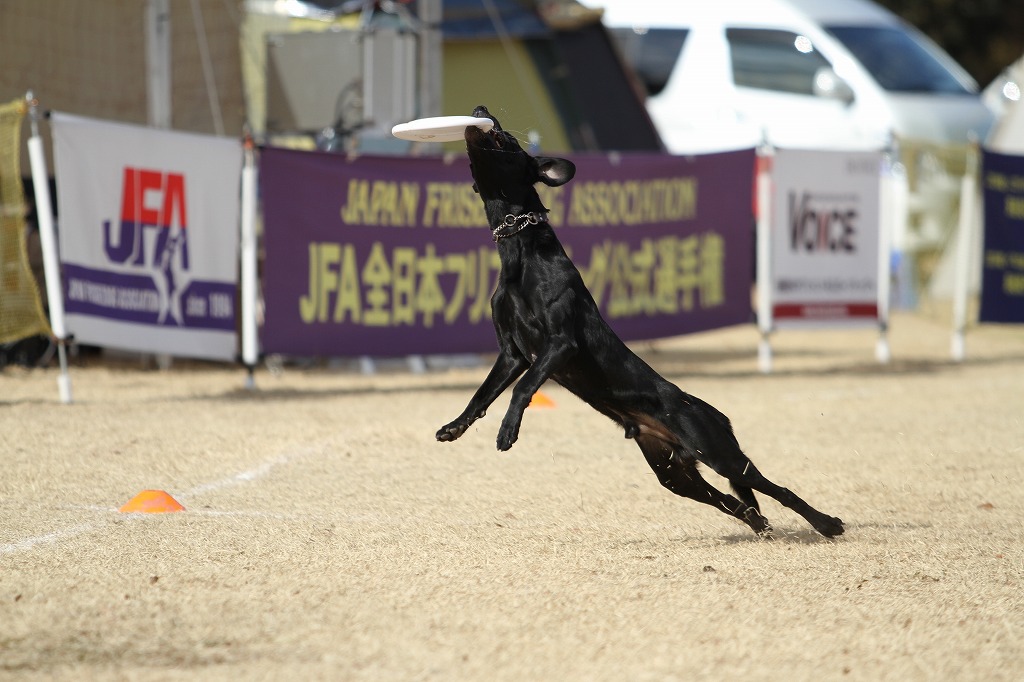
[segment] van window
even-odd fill
[[[854,26],[830,26],[825,29],[838,39],[864,66],[883,89],[895,92],[972,94],[969,89],[922,45],[906,32],[896,27]]]
[[[788,31],[762,29],[728,28],[726,34],[731,56],[734,83],[738,86],[810,95],[814,94],[814,80],[818,70],[832,65],[814,48],[808,37]]]
[[[627,63],[631,66],[642,82],[649,96],[657,95],[663,90],[679,57],[689,29],[661,28],[614,28],[609,30],[620,48]]]

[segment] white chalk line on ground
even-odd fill
[[[300,459],[309,455],[314,450],[306,450],[300,453],[291,455],[282,455],[267,461],[254,468],[219,480],[198,485],[178,495],[179,499],[188,499],[200,495],[221,490],[257,480],[270,473],[274,468],[286,464],[295,459]]]
[[[286,513],[247,509],[232,510],[198,509],[189,507],[185,510],[192,516],[225,517],[260,519],[293,522],[342,522],[348,524],[375,525],[392,527],[401,526],[422,526],[424,518],[419,516],[404,514],[399,515],[363,513],[359,514],[342,512],[330,513],[305,512],[299,513]],[[123,514],[115,507],[106,507],[98,505],[62,505],[61,509],[72,511],[84,511],[112,515]],[[454,525],[465,526],[493,525],[496,521],[486,518],[464,518],[447,516],[445,521]],[[543,524],[526,523],[522,526],[539,526]],[[132,513],[131,517],[145,516],[144,514]]]
[[[26,538],[16,542],[2,545],[0,545],[0,555],[12,554],[17,552],[31,550],[37,546],[51,544],[58,542],[64,539],[77,536],[94,530],[97,526],[93,523],[85,523],[48,533],[43,535]]]
[[[222,490],[255,481],[265,476],[278,467],[304,458],[316,452],[321,452],[324,448],[305,448],[295,453],[280,455],[268,460],[253,468],[221,479],[200,484],[184,492],[177,494],[177,498],[186,500],[199,495]],[[114,519],[105,519],[76,525],[35,536],[28,537],[14,542],[0,545],[0,556],[18,553],[53,544],[97,530],[113,523]],[[142,518],[147,515],[140,513],[123,514],[122,519]],[[105,512],[117,510],[113,508],[93,507],[78,507],[78,509],[101,510]],[[213,517],[219,514],[206,512]],[[219,515],[231,515],[230,511]]]
[[[186,511],[191,515],[215,517],[262,518],[275,520],[290,521],[305,521],[311,518],[309,514],[290,514],[257,510],[223,510],[186,508]],[[65,505],[60,508],[71,511],[84,511],[108,514],[121,514],[118,508],[95,505]],[[177,497],[184,499],[183,494]]]

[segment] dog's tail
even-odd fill
[[[733,491],[739,500],[749,507],[751,507],[760,513],[759,505],[754,495],[753,490],[749,487],[740,485],[734,482],[730,482],[730,486]]]

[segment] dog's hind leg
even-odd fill
[[[759,511],[761,510],[752,489],[743,485],[739,485],[734,482],[730,481],[730,486],[736,497],[749,506]]]
[[[751,505],[722,492],[707,482],[697,470],[695,461],[675,453],[674,448],[667,442],[649,435],[638,435],[636,441],[662,486],[674,493],[714,507],[744,522],[761,537],[770,538],[772,531],[770,524],[760,513],[755,503]]]
[[[719,474],[728,479],[735,489],[752,489],[770,496],[802,516],[820,533],[828,538],[840,535],[844,532],[842,520],[823,513],[814,508],[790,490],[780,486],[767,479],[745,455],[736,446],[737,457],[730,457],[726,460],[708,458],[705,463]]]

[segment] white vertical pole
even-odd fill
[[[247,369],[246,389],[255,389],[254,368],[258,361],[258,347],[256,310],[258,297],[257,284],[257,237],[256,232],[257,174],[255,162],[254,143],[250,134],[246,133],[244,145],[244,164],[242,169],[240,257],[241,281],[241,330],[242,360]]]
[[[880,198],[878,227],[879,231],[877,297],[877,309],[879,329],[879,337],[876,344],[876,358],[878,362],[885,364],[891,361],[891,351],[888,336],[891,290],[891,258],[896,206],[894,180],[892,169],[894,154],[889,150],[885,155],[880,171],[879,186]]]
[[[159,128],[170,128],[172,123],[171,31],[169,0],[147,0],[146,13],[146,54],[148,121],[150,125]]]
[[[72,402],[71,382],[67,367],[65,319],[61,279],[52,205],[49,189],[49,179],[42,139],[39,134],[37,102],[31,91],[25,96],[30,108],[31,126],[31,136],[28,141],[28,148],[35,195],[37,216],[43,259],[45,280],[51,328],[57,340],[60,370],[57,381],[61,403],[68,404]]]
[[[146,80],[148,110],[147,119],[149,125],[156,128],[169,129],[172,125],[172,115],[171,26],[169,0],[146,0],[145,22]],[[172,365],[172,356],[168,353],[158,353],[155,357],[157,366],[162,369],[169,369]]]
[[[191,5],[193,21],[202,68],[215,134],[222,137],[224,133],[223,115],[221,111],[219,93],[217,89],[205,26],[199,0],[191,0]]]
[[[441,31],[441,24],[443,16],[443,0],[417,0],[417,10],[421,24],[419,53],[420,69],[419,117],[440,116],[443,112],[443,39]]]
[[[376,120],[377,113],[375,99],[377,95],[376,88],[378,84],[377,75],[375,71],[376,65],[374,57],[374,49],[375,35],[371,30],[367,30],[362,34],[363,64],[362,78],[363,98],[363,120],[369,122],[372,127],[381,123]],[[391,78],[390,73],[381,81]]]
[[[757,153],[756,195],[757,199],[756,234],[756,260],[757,316],[760,337],[758,351],[759,370],[766,374],[772,372],[772,351],[770,337],[773,328],[771,289],[772,284],[771,273],[771,170],[773,155],[771,148],[762,144]]]
[[[959,362],[965,360],[965,335],[969,289],[969,276],[972,254],[972,247],[977,210],[979,148],[975,142],[969,146],[966,168],[961,184],[960,206],[956,248],[953,293],[953,332],[951,350],[953,360]]]

